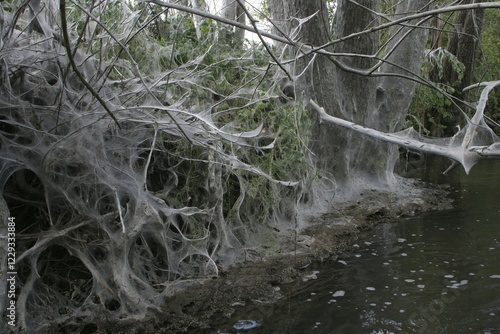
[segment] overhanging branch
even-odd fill
[[[260,34],[260,35],[282,43],[298,47],[303,50],[307,50],[313,53],[317,53],[330,56],[336,54],[323,50],[330,46],[362,35],[371,33],[375,31],[386,29],[395,25],[399,25],[412,20],[424,18],[430,16],[434,16],[443,13],[465,10],[495,8],[500,8],[500,2],[484,2],[465,5],[448,6],[436,9],[410,15],[358,32],[343,37],[332,41],[327,44],[317,47],[312,47],[308,45],[297,43],[291,40],[265,31],[259,30],[254,27],[250,26],[216,15],[185,6],[174,3],[167,2],[159,0],[139,0],[138,3],[150,3],[165,7],[170,8],[200,16],[245,30],[251,32]]]
[[[416,28],[428,18],[439,14],[464,10],[495,8],[500,8],[500,2],[484,2],[462,5],[454,5],[408,15],[395,20],[390,21],[331,41],[326,44],[319,46],[313,46],[295,41],[289,38],[279,36],[256,28],[256,26],[249,26],[236,21],[178,4],[159,0],[137,0],[141,3],[152,3],[163,7],[170,8],[206,18],[242,29],[254,33],[258,34],[260,38],[265,37],[284,44],[290,45],[300,50],[301,54],[299,57],[307,56],[313,54],[319,54],[327,57],[339,68],[344,71],[364,76],[398,76],[432,86],[429,82],[424,82],[417,76],[413,78],[400,73],[381,73],[375,71],[383,63],[388,63],[387,57],[390,52],[381,58],[376,55],[348,54],[331,52],[326,50],[328,47],[362,35],[368,34],[398,25],[410,26]],[[337,58],[346,56],[355,57],[367,57],[379,60],[372,68],[362,70],[350,67]],[[408,25],[407,22],[418,19],[421,21],[416,25]]]
[[[425,153],[435,154],[447,157],[453,160],[460,162],[459,156],[438,145],[426,143],[410,138],[391,133],[387,133],[370,128],[327,114],[325,110],[314,101],[310,99],[310,106],[320,115],[321,121],[331,123],[362,134],[366,135],[375,139],[383,141]]]
[[[467,90],[479,87],[484,87],[475,113],[467,126],[459,132],[463,137],[457,134],[451,139],[447,145],[425,142],[411,137],[407,134],[397,133],[387,133],[370,128],[327,114],[326,111],[313,100],[309,102],[310,106],[320,115],[321,122],[328,122],[362,134],[378,140],[398,145],[406,148],[424,153],[435,154],[449,158],[455,162],[447,171],[454,167],[458,163],[462,165],[467,174],[478,161],[487,158],[500,158],[500,142],[492,130],[488,128],[483,118],[488,95],[495,87],[500,86],[500,81],[480,83],[466,88]],[[479,134],[488,134],[489,140],[482,139],[478,141],[481,145],[474,145]]]

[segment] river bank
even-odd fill
[[[452,200],[447,197],[448,187],[411,180],[415,189],[404,194],[385,191],[367,190],[353,200],[336,205],[334,210],[315,219],[294,238],[284,241],[282,248],[288,251],[270,256],[236,265],[223,272],[216,278],[193,282],[183,291],[167,301],[161,311],[151,315],[149,319],[138,321],[132,321],[126,326],[102,322],[93,324],[86,333],[100,333],[104,328],[116,333],[211,333],[210,324],[212,319],[232,316],[240,307],[251,304],[261,305],[270,305],[287,296],[287,287],[304,281],[316,279],[315,265],[327,261],[333,261],[356,240],[358,234],[378,224],[429,211],[448,209],[452,207]]]

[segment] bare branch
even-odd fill
[[[412,137],[411,129],[397,133],[387,133],[359,125],[355,123],[327,114],[325,110],[314,101],[310,100],[309,105],[320,115],[321,121],[325,121],[368,136],[372,138],[394,144],[424,153],[435,154],[449,158],[455,162],[445,173],[452,169],[458,163],[462,165],[466,173],[480,160],[486,158],[500,158],[500,141],[493,132],[492,130],[488,128],[483,118],[484,109],[488,99],[488,95],[495,87],[500,86],[500,81],[480,83],[466,88],[468,90],[480,87],[484,87],[475,113],[468,125],[453,137],[445,139],[440,143],[436,140],[429,139],[425,142],[417,137]]]
[[[121,127],[117,119],[111,111],[104,100],[100,96],[87,81],[83,75],[79,70],[75,62],[71,48],[69,40],[68,30],[66,16],[66,11],[65,0],[60,0],[61,28],[63,34],[64,44],[66,50],[67,56],[73,70],[80,80],[89,91],[99,102],[115,122],[120,129]]]
[[[388,28],[395,25],[399,25],[412,20],[430,17],[443,13],[453,12],[457,11],[466,10],[480,9],[495,8],[500,8],[500,2],[484,2],[464,5],[448,6],[432,10],[421,12],[403,17],[399,19],[393,20],[387,23],[377,26],[358,32],[333,40],[328,43],[316,48],[312,49],[311,52],[316,52],[316,50],[323,49],[335,44],[342,42],[348,39],[354,38],[359,36]]]
[[[288,71],[284,68],[280,61],[278,60],[269,47],[267,42],[264,39],[261,33],[257,27],[256,24],[257,21],[254,19],[248,10],[244,5],[241,0],[236,0],[243,10],[249,19],[251,24],[255,31],[266,50],[271,57],[290,80],[292,80],[291,76]]]
[[[314,101],[310,99],[310,105],[320,116],[322,121],[328,122],[362,134],[366,135],[375,139],[380,140],[425,153],[435,154],[447,157],[453,160],[460,161],[460,156],[450,152],[441,146],[432,144],[424,143],[407,137],[392,133],[387,133],[370,128],[359,125],[355,123],[338,118],[330,115]]]
[[[438,14],[463,10],[494,8],[500,8],[500,2],[488,2],[463,5],[454,5],[413,14],[358,32],[336,39],[320,46],[313,46],[294,41],[288,38],[281,37],[274,34],[257,29],[256,26],[248,26],[232,20],[184,6],[159,0],[139,0],[139,2],[157,4],[157,5],[182,11],[207,18],[245,30],[271,39],[278,42],[293,46],[299,50],[304,57],[314,53],[329,57],[332,62],[341,69],[358,75],[369,76],[385,61],[385,58],[380,60],[375,66],[369,69],[361,70],[355,69],[348,66],[335,57],[347,55],[327,51],[326,48],[338,43],[367,34],[377,31],[389,28],[395,25],[407,25],[406,22],[418,19],[421,19],[420,24],[429,18]],[[352,54],[348,56],[369,57],[376,57],[376,55],[360,55]],[[385,75],[378,72],[379,76]]]

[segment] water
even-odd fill
[[[423,333],[500,333],[500,161],[487,161],[475,167],[468,177],[458,170],[448,177],[440,177],[434,181],[451,183],[455,189],[456,209],[426,214],[390,224],[382,224],[362,235],[351,250],[334,263],[326,263],[314,270],[318,271],[318,279],[299,284],[286,293],[286,298],[276,305],[254,305],[241,310],[232,318],[215,325],[214,332],[225,333]],[[245,327],[240,324],[252,324]]]

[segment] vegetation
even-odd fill
[[[438,137],[443,137],[447,128],[462,124],[456,124],[453,112],[451,96],[455,93],[456,82],[447,84],[444,71],[446,66],[451,66],[453,73],[459,82],[463,78],[464,66],[455,56],[445,49],[439,48],[427,53],[422,64],[422,76],[431,81],[434,86],[419,86],[416,91],[410,107],[410,120],[417,129],[427,135]],[[435,77],[436,82],[429,77]]]
[[[461,101],[475,101],[479,98],[477,94],[464,94],[461,90],[474,82],[491,81],[498,78],[497,60],[498,44],[495,34],[498,29],[498,10],[487,9],[467,13],[463,12],[449,13],[435,17],[432,25],[443,30],[437,30],[430,34],[428,42],[428,50],[421,69],[422,76],[431,82],[435,87],[419,86],[410,109],[410,122],[426,134],[437,137],[450,136],[457,132],[457,126],[464,126],[466,122],[457,106],[462,106]],[[498,122],[498,90],[492,92],[485,113],[492,122]],[[466,107],[462,109],[470,116],[472,110]],[[463,31],[456,34],[457,27],[462,27]],[[499,131],[498,127],[494,126],[495,131]],[[459,48],[458,39],[461,39]],[[441,91],[434,89],[438,87]]]
[[[334,192],[352,185],[388,187],[394,179],[395,151],[384,144],[326,124],[336,117],[349,119],[347,127],[359,132],[359,123],[384,140],[383,132],[399,132],[417,83],[422,84],[413,103],[413,118],[441,129],[459,86],[469,71],[458,55],[442,47],[433,49],[422,62],[419,51],[427,44],[427,29],[413,29],[436,15],[422,12],[421,0],[394,6],[379,15],[380,3],[366,0],[361,6],[331,1],[268,1],[269,11],[260,13],[261,20],[273,15],[276,34],[260,32],[278,43],[255,43],[244,39],[243,30],[232,27],[245,21],[227,9],[221,18],[209,13],[203,0],[184,1],[192,7],[157,1],[146,2],[77,0],[56,2],[37,0],[24,1],[2,1],[0,13],[1,49],[0,109],[0,216],[16,218],[16,280],[17,330],[30,332],[45,326],[55,326],[67,332],[80,330],[83,323],[97,314],[111,321],[142,318],[152,310],[160,310],[162,303],[193,280],[217,276],[220,270],[238,261],[266,255],[266,247],[281,236],[297,235],[302,207],[329,211]],[[480,52],[490,62],[497,53],[493,38]],[[493,136],[487,130],[478,145],[486,155]],[[0,272],[7,272],[5,241],[1,241]],[[223,1],[236,13],[242,13],[242,2]],[[383,15],[412,18],[398,26]],[[407,142],[419,148],[409,131],[398,144]],[[0,293],[0,309],[9,302],[4,288]],[[485,24],[483,33],[492,35],[496,28]],[[486,12],[485,21],[495,19],[497,12]],[[494,62],[490,66],[492,78],[498,74]],[[432,108],[441,118],[427,116]],[[0,284],[7,286],[6,277],[1,275]],[[0,234],[5,235],[7,226],[1,225]],[[256,21],[244,11],[251,25]],[[9,329],[2,321],[0,331]]]
[[[497,33],[500,28],[500,13],[495,10],[486,10],[484,19],[483,28],[481,36],[481,47],[478,59],[477,73],[475,73],[476,81],[490,81],[494,80],[500,76],[500,63],[498,60],[498,55],[500,51],[500,42],[497,37]],[[500,91],[496,90],[490,98],[487,107],[487,115],[489,115],[491,119],[497,122],[500,122]]]
[[[77,320],[91,310],[112,319],[140,316],[160,306],[159,301],[176,291],[177,281],[215,276],[221,267],[245,258],[249,248],[257,248],[255,234],[269,234],[283,215],[290,219],[290,203],[296,203],[299,193],[293,185],[306,182],[311,171],[305,154],[310,121],[300,104],[292,104],[280,90],[280,77],[261,44],[237,44],[226,34],[221,39],[221,26],[209,19],[197,23],[189,14],[149,4],[136,4],[125,1],[95,2],[67,2],[59,10],[40,7],[41,2],[33,1],[29,3],[3,2],[2,20],[7,38],[2,46],[2,88],[0,101],[3,112],[0,120],[2,213],[17,218],[17,324],[19,329],[29,331],[55,322],[78,328]],[[8,300],[2,291],[2,310]],[[65,53],[68,42],[71,50],[70,58]],[[60,33],[66,28],[68,37]]]

